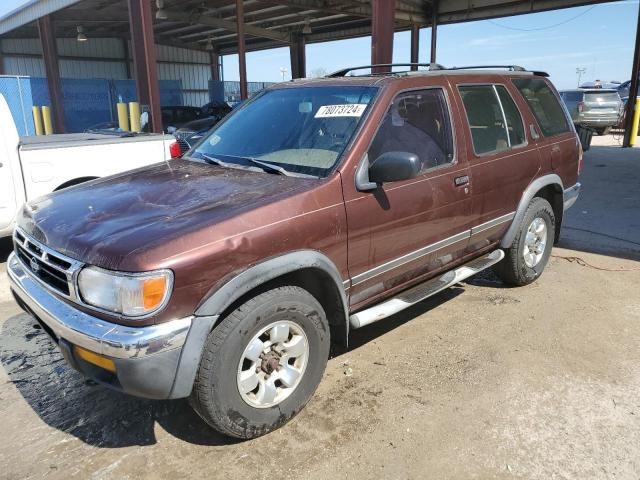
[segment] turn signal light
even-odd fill
[[[76,356],[82,359],[87,362],[102,368],[110,372],[115,373],[116,371],[115,363],[110,359],[101,355],[95,353],[78,346],[74,346],[74,352]]]
[[[165,295],[167,284],[167,278],[163,276],[159,277],[155,277],[144,280],[143,285],[143,304],[145,309],[152,310],[159,306],[162,302]]]

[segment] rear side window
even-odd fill
[[[506,120],[496,89],[493,85],[475,85],[471,86],[460,86],[459,90],[462,98],[471,132],[475,154],[483,154],[505,150],[509,148],[509,138]]]
[[[408,92],[398,94],[393,101],[382,122],[368,151],[369,160],[373,163],[381,154],[393,151],[402,151],[417,154],[422,164],[422,172],[443,165],[452,163],[454,158],[453,139],[451,123],[444,92],[439,88]]]
[[[543,134],[546,136],[551,136],[571,131],[564,111],[557,98],[546,82],[540,79],[514,79],[513,82],[523,96],[530,107],[539,124]]]

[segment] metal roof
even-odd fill
[[[244,0],[246,46],[248,51],[288,45],[292,34],[311,29],[311,33],[304,35],[306,43],[311,43],[371,35],[371,6],[369,0]],[[36,19],[51,12],[57,37],[76,37],[76,25],[82,25],[88,37],[130,37],[127,0],[33,0],[0,19],[0,36],[16,38],[37,38]],[[216,51],[222,54],[236,53],[237,39],[235,19],[235,0],[164,0],[167,19],[153,19],[156,43],[205,50],[210,41]],[[614,1],[608,0],[440,0],[438,12],[438,24],[446,24],[544,11]],[[433,0],[396,0],[395,31],[408,30],[413,25],[428,26],[431,20]]]

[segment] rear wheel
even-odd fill
[[[227,316],[210,334],[204,350],[191,397],[191,404],[200,416],[211,426],[222,433],[234,437],[248,439],[265,434],[282,426],[300,411],[308,401],[318,386],[328,359],[330,340],[328,323],[323,308],[309,292],[296,286],[283,286],[265,292],[250,299]]]
[[[541,275],[549,259],[555,236],[555,217],[551,206],[548,201],[542,198],[536,197],[530,203],[521,222],[519,230],[511,246],[505,250],[505,258],[495,266],[494,270],[504,283],[509,285],[522,286],[533,282]]]

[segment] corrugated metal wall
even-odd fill
[[[125,59],[125,45],[122,40],[111,38],[91,38],[86,42],[78,42],[72,38],[57,39],[59,61],[61,78],[90,79],[127,79],[127,71]],[[208,53],[169,46],[157,45],[157,51],[159,80],[181,80],[183,87],[183,98],[186,105],[200,106],[209,101],[208,84],[210,72]],[[2,39],[0,43],[0,50],[4,59],[4,68],[7,75],[45,76],[44,64],[41,55],[39,39]],[[129,69],[133,68],[130,61]]]

